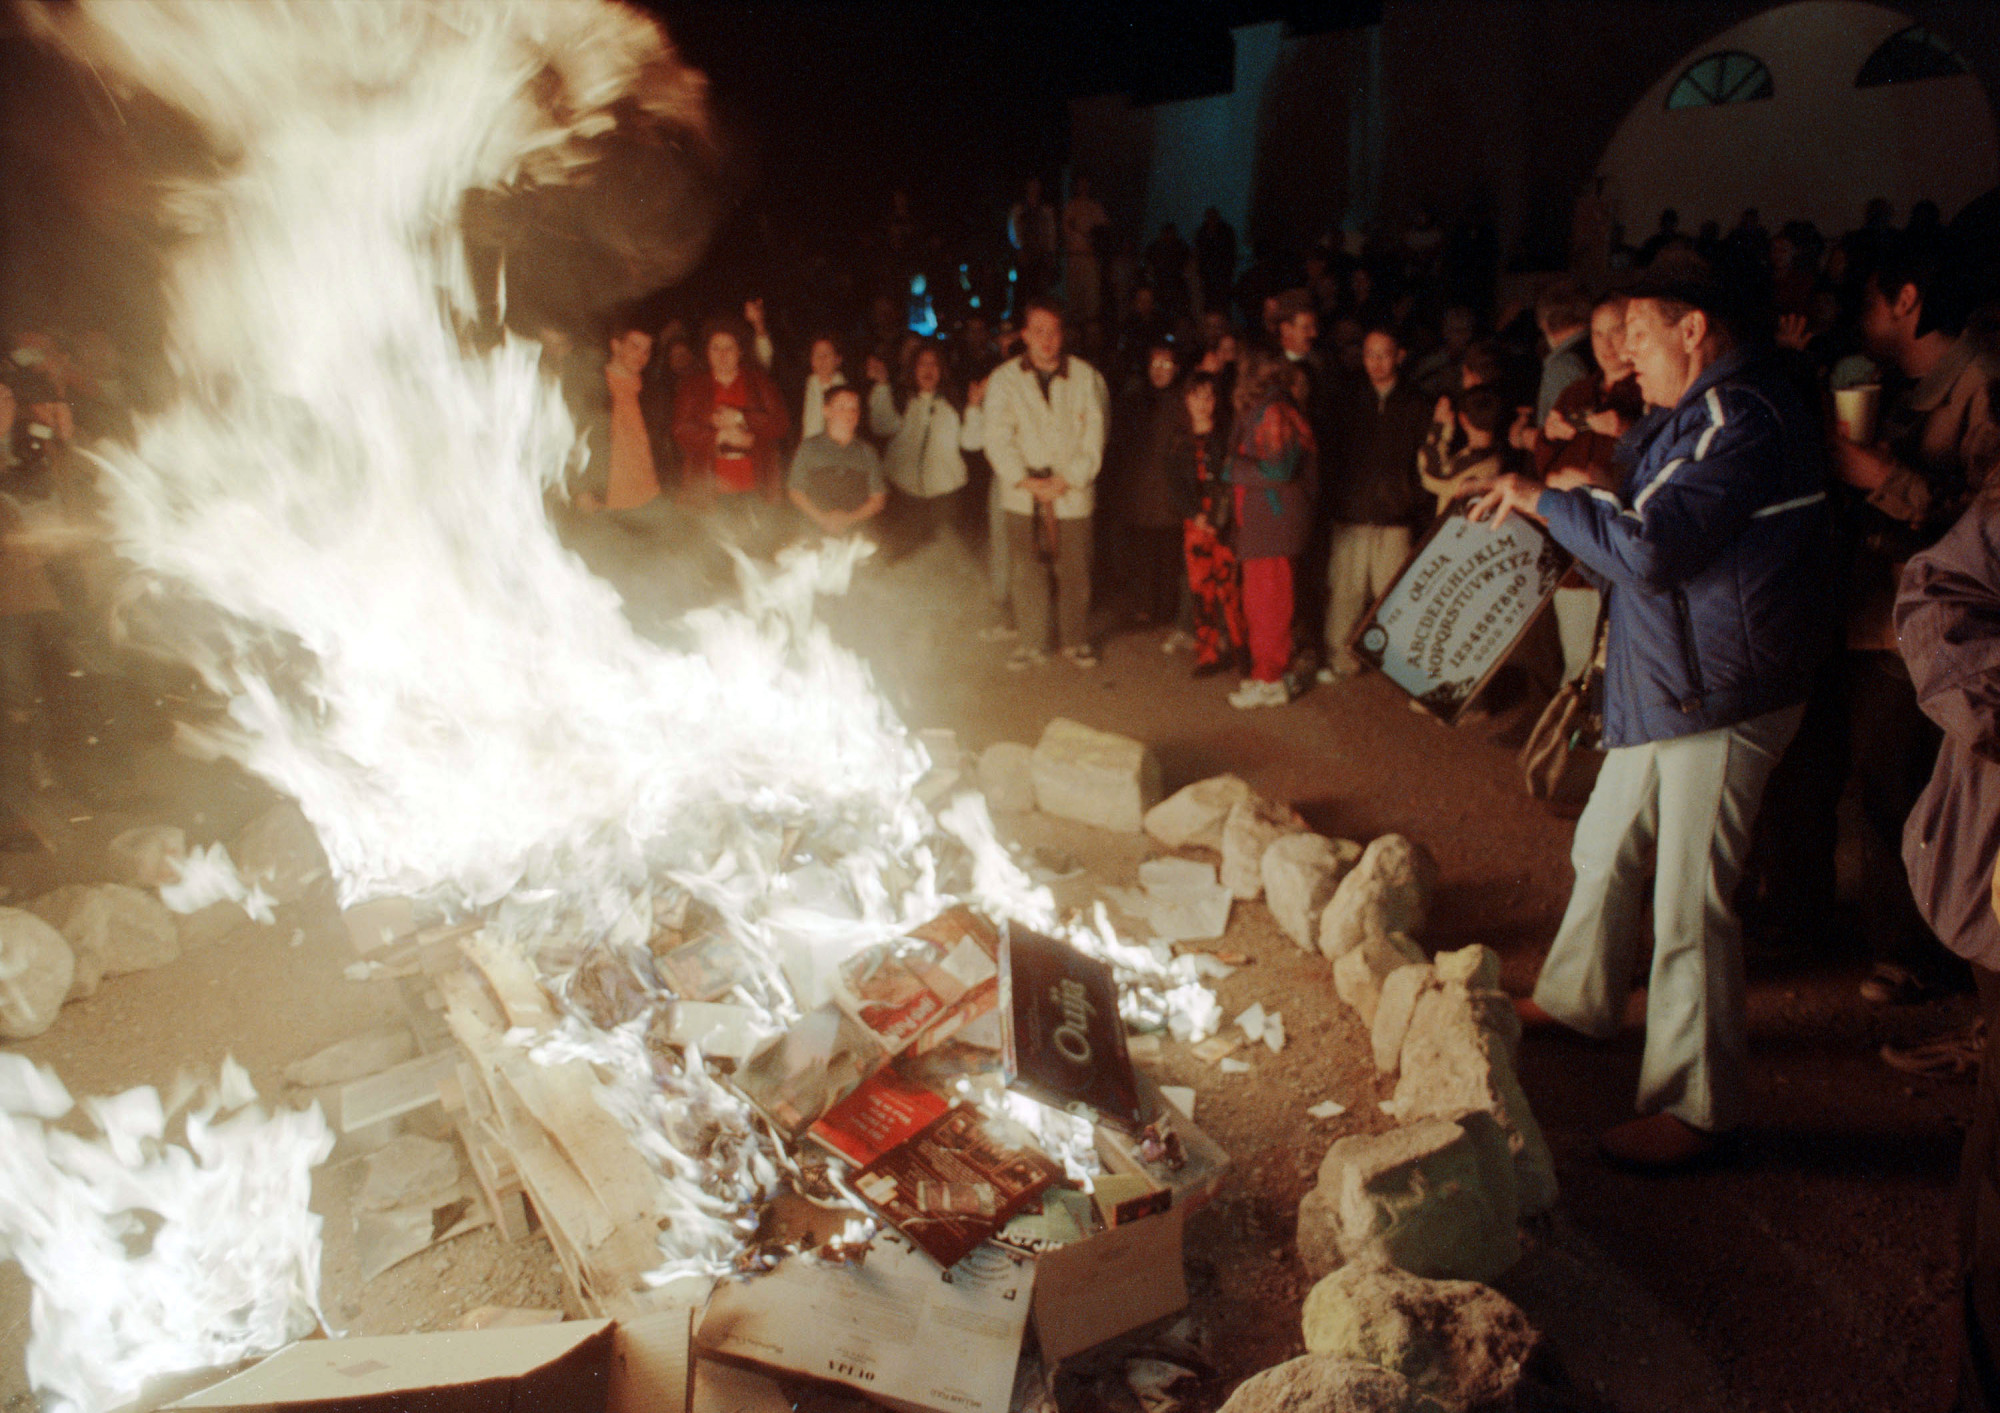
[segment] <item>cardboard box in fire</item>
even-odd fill
[[[162,1379],[116,1413],[165,1413],[169,1410],[204,1410],[208,1413],[401,1413],[417,1407],[428,1413],[536,1413],[553,1408],[569,1413],[789,1413],[790,1404],[774,1381],[693,1357],[691,1333],[698,1309],[683,1303],[617,1322],[601,1319],[393,1336],[307,1340],[235,1370],[208,1370]]]
[[[955,1413],[1005,1413],[1021,1343],[1029,1326],[1049,1366],[1185,1306],[1182,1224],[1219,1181],[1227,1156],[1132,1071],[1110,969],[1053,939],[1015,928],[1001,939],[970,913],[940,919],[957,939],[981,935],[994,960],[991,998],[953,1016],[961,1028],[986,1008],[997,1009],[1000,1050],[981,1059],[963,1039],[948,1047],[902,1021],[913,1014],[953,1015],[951,997],[934,1006],[936,953],[864,959],[837,1015],[813,1017],[745,1065],[737,1083],[785,1132],[817,1143],[850,1165],[853,1188],[894,1231],[877,1239],[863,1260],[840,1263],[790,1256],[768,1274],[718,1287],[696,1337],[703,1351],[763,1368],[843,1384],[891,1406]],[[1105,1168],[1094,1199],[1065,1185],[1061,1166],[1035,1148],[1028,1134],[940,1093],[922,1079],[956,1064],[965,1072],[997,1069],[1010,1088],[1094,1121]],[[824,1232],[793,1233],[806,1249],[840,1231],[849,1214],[819,1216]],[[948,1366],[931,1355],[944,1340],[955,1349]],[[959,976],[979,973],[961,956]]]

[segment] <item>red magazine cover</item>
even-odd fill
[[[884,1153],[911,1138],[946,1113],[950,1102],[930,1089],[905,1078],[892,1069],[883,1068],[829,1110],[808,1130],[810,1136],[829,1150],[859,1168],[878,1160]]]

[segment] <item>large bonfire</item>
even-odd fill
[[[559,544],[546,513],[576,436],[534,345],[485,330],[458,223],[468,193],[569,181],[609,129],[640,123],[700,142],[703,86],[651,21],[605,0],[371,0],[84,0],[61,33],[112,85],[144,88],[195,121],[213,153],[212,176],[164,194],[185,234],[168,273],[175,402],[144,422],[132,446],[100,450],[115,543],[156,598],[200,615],[180,644],[229,708],[228,750],[298,802],[318,833],[347,904],[393,892],[483,923],[486,941],[527,957],[559,996],[580,958],[624,960],[643,986],[659,907],[699,907],[759,964],[734,997],[771,1036],[824,1002],[838,962],[966,900],[990,916],[1056,930],[1055,906],[1007,857],[973,795],[934,813],[914,793],[930,762],[851,657],[810,616],[814,594],[843,588],[859,551],[848,545],[741,568],[737,600],[685,615],[669,648],[634,631],[616,594]],[[305,1211],[306,1177],[330,1142],[315,1114],[267,1117],[245,1105],[240,1072],[186,1122],[185,1147],[169,1141],[168,1107],[142,1090],[96,1109],[105,1136],[93,1143],[51,1127],[70,1107],[55,1077],[22,1064],[0,1073],[0,1237],[37,1281],[31,1376],[60,1409],[112,1407],[152,1375],[272,1348],[315,1322],[319,1224]],[[788,1164],[781,1146],[690,1043],[677,1066],[647,1047],[646,1004],[626,1023],[603,1028],[579,1010],[565,1020],[556,1058],[590,1057],[606,1080],[602,1098],[656,1166],[665,1212],[656,1280],[707,1279],[729,1269]],[[1117,941],[1101,915],[1065,935],[1117,965],[1126,1010],[1197,1036],[1216,1016],[1188,961]],[[1090,1165],[1086,1124],[1013,1096],[995,1096],[1077,1172]],[[245,1303],[243,1252],[257,1251],[258,1299]],[[144,1259],[124,1236],[134,1223],[156,1228]]]

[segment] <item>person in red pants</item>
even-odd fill
[[[1240,375],[1236,397],[1237,417],[1225,474],[1235,493],[1236,553],[1241,564],[1243,606],[1251,655],[1251,674],[1229,698],[1231,705],[1243,709],[1287,704],[1292,694],[1286,676],[1293,649],[1294,561],[1308,542],[1317,483],[1317,446],[1300,406],[1297,372],[1285,359],[1261,354],[1254,357]]]
[[[1223,478],[1227,447],[1226,428],[1221,421],[1216,380],[1210,372],[1198,372],[1190,378],[1182,396],[1184,412],[1168,448],[1167,463],[1178,507],[1184,514],[1183,544],[1195,653],[1194,676],[1209,676],[1237,665],[1247,640],[1242,603],[1240,569],[1232,544],[1234,525],[1234,490]]]

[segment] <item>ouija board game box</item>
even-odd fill
[[[1002,939],[1000,1009],[1003,1033],[1003,1062],[1010,1087],[1039,1101],[1130,1133],[1137,1133],[1143,1124],[1136,1078],[1128,1052],[1112,968],[1062,941],[1013,925]]]

